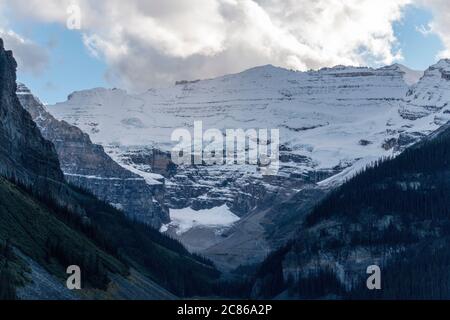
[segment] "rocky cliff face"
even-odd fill
[[[36,192],[52,196],[62,204],[68,205],[68,191],[65,185],[64,177],[53,144],[45,139],[42,135],[28,112],[23,109],[16,95],[16,71],[17,65],[11,51],[4,51],[3,42],[0,38],[0,174],[14,180],[31,188]]]
[[[435,114],[434,121],[437,124],[441,125],[450,120],[450,109],[449,105],[450,101],[450,59],[443,59],[426,70],[422,79],[408,91],[405,101],[406,104],[401,111],[402,116],[406,118],[417,119],[423,118]]]
[[[131,218],[151,225],[158,228],[164,223],[168,223],[168,211],[157,201],[164,195],[164,186],[162,182],[149,185],[144,178],[125,169],[111,159],[104,151],[103,147],[92,143],[89,136],[76,127],[71,125],[64,121],[58,121],[49,113],[38,99],[33,95],[25,85],[18,84],[17,95],[21,104],[29,113],[44,137],[54,143],[65,178],[71,183],[84,189],[88,190],[101,199],[106,201],[125,212]]]

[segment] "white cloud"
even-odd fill
[[[39,75],[47,66],[49,61],[48,53],[46,49],[10,30],[0,28],[0,38],[4,39],[4,44],[5,48],[9,50],[13,50],[14,56],[18,63],[18,68],[24,72],[31,73],[35,75]]]
[[[0,38],[4,40],[4,45],[7,50],[13,50],[16,61],[17,60],[19,69],[24,72],[39,75],[48,66],[49,60],[48,51],[32,41],[20,35],[12,30],[11,29],[8,24],[8,19],[4,10],[4,0],[0,0]]]
[[[17,17],[39,21],[66,24],[68,6],[75,1],[81,6],[81,24],[84,41],[90,52],[106,60],[109,66],[108,77],[118,85],[141,91],[151,86],[183,79],[203,78],[238,71],[257,65],[270,63],[281,66],[302,70],[340,64],[357,65],[371,63],[388,64],[401,58],[401,52],[396,49],[396,40],[392,25],[402,18],[402,9],[413,0],[218,0],[146,0],[110,0],[106,1],[92,0],[19,0],[13,1],[0,0],[0,4],[8,6]]]
[[[415,30],[424,36],[428,36],[433,33],[433,31],[429,25],[426,25],[426,26],[422,24],[423,25],[417,26],[416,26]]]
[[[450,2],[447,0],[417,0],[418,3],[421,4],[427,8],[430,9],[433,15],[433,21],[429,24],[428,28],[430,32],[438,35],[442,41],[445,49],[438,54],[438,58],[450,58],[450,32],[449,34],[450,26]]]

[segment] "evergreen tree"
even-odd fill
[[[17,298],[16,294],[14,274],[13,273],[9,266],[9,264],[7,260],[5,260],[2,267],[0,269],[0,300],[16,300]]]

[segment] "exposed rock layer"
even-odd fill
[[[156,200],[161,199],[164,193],[163,183],[152,185],[147,184],[144,178],[127,170],[112,160],[104,151],[103,147],[92,143],[88,135],[84,133],[78,128],[64,121],[58,121],[48,112],[43,105],[23,84],[19,84],[17,94],[22,105],[31,115],[44,137],[53,143],[56,149],[62,169],[67,180],[71,183],[84,189],[88,190],[101,199],[106,201],[125,212],[130,218],[144,222],[158,228],[164,223],[168,223],[168,216],[167,209]]]

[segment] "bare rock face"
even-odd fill
[[[27,186],[35,192],[51,196],[62,205],[69,206],[69,191],[65,184],[64,176],[61,170],[58,158],[52,143],[44,138],[31,117],[27,111],[23,109],[16,95],[16,71],[17,65],[11,51],[5,51],[2,40],[0,38],[0,174]]]
[[[171,160],[171,156],[169,152],[164,152],[158,149],[150,148],[143,148],[145,149],[130,150],[123,156],[127,158],[127,163],[136,165],[142,168],[151,168],[151,172],[161,175],[165,177],[169,178],[176,174],[177,169],[175,164]]]
[[[59,121],[49,114],[43,105],[23,84],[19,84],[17,92],[21,105],[29,112],[43,136],[54,144],[65,178],[71,183],[84,189],[88,190],[101,199],[124,211],[126,215],[133,219],[140,221],[158,228],[169,219],[167,210],[157,200],[163,192],[164,188],[163,184],[150,185],[141,177],[127,170],[112,160],[104,151],[103,147],[92,143],[89,136],[76,127],[71,125],[64,121]]]

